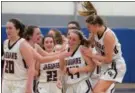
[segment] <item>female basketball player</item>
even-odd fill
[[[37,43],[42,42],[40,41],[41,39],[41,32],[39,27],[37,26],[31,26],[33,25],[29,26],[26,28],[25,34],[24,32],[24,37],[27,41],[40,55],[45,56],[50,55],[48,56],[57,54],[59,53],[52,53],[54,52],[50,53],[49,53],[43,50]],[[37,77],[39,73],[38,72],[37,70],[35,74],[36,76]],[[37,65],[41,63],[38,62],[34,63]],[[34,87],[36,85],[36,81],[35,80]],[[46,60],[45,62],[47,62]]]
[[[67,86],[66,93],[88,93],[93,90],[90,88],[92,87],[91,84],[89,76],[90,78],[90,72],[92,72],[94,68],[94,63],[89,59],[87,59],[81,55],[80,49],[82,45],[87,46],[87,43],[82,34],[81,31],[77,30],[74,30],[70,33],[69,38],[69,46],[68,51],[72,52],[72,55],[64,60],[66,60],[65,62],[67,63],[61,62],[60,63],[60,67],[63,72],[64,70],[64,69],[63,65],[68,68],[66,70],[67,74],[67,78],[65,75],[65,79],[66,85]]]
[[[49,62],[50,63],[43,63],[38,65],[40,66],[37,66],[37,69],[41,69],[39,70],[40,72],[38,73],[40,73],[38,81],[38,87],[37,91],[40,93],[61,93],[61,91],[56,85],[57,78],[59,66],[59,59],[57,59],[57,60]],[[55,45],[55,41],[53,37],[54,36],[47,35],[49,36],[45,36],[43,39],[43,46],[45,47],[43,47],[45,51],[49,53],[53,53],[55,51],[54,49]]]
[[[4,62],[5,60],[4,72],[2,86],[2,93],[32,93],[32,85],[34,73],[34,68],[33,64],[35,60],[33,59],[33,55],[29,48],[28,47],[27,48],[28,44],[23,38],[21,38],[23,34],[22,34],[24,31],[24,26],[21,22],[16,19],[11,19],[7,22],[6,27],[6,31],[8,39],[4,41]],[[26,66],[24,64],[24,59],[26,63],[28,67],[26,70]]]
[[[35,59],[40,61],[41,62],[49,61],[57,59],[61,57],[61,55],[57,55],[52,57],[43,57],[38,54],[25,40],[26,39],[21,38],[23,34],[25,26],[19,21],[16,19],[11,19],[7,22],[6,27],[6,31],[8,39],[4,41],[4,62],[5,60],[4,72],[2,86],[2,93],[32,93],[33,79],[35,72]],[[26,65],[24,64],[26,61]]]
[[[117,82],[119,82],[121,83],[124,77],[126,71],[126,67],[125,62],[122,56],[121,46],[116,36],[112,30],[105,26],[103,21],[100,16],[96,15],[90,15],[87,19],[86,21],[88,29],[94,34],[95,46],[96,49],[98,54],[93,54],[90,49],[86,48],[81,48],[83,55],[87,56],[93,59],[98,61],[98,65],[102,66],[101,67],[101,75],[99,80],[95,86],[94,89],[94,93],[112,93],[113,89],[108,92],[106,91],[110,88],[108,87],[115,86],[113,85]]]

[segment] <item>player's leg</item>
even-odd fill
[[[115,81],[111,81],[103,80],[100,79],[96,85],[95,86],[93,90],[94,93],[106,93],[106,92],[113,83],[115,83]]]
[[[121,83],[124,77],[126,70],[126,65],[124,64],[124,60],[122,59],[117,59],[116,61],[111,64],[111,68],[108,68],[105,72],[104,70],[99,80],[95,86],[94,88],[94,92],[96,93],[105,92],[106,93],[107,91],[114,82],[114,85],[116,81],[117,82]]]
[[[108,89],[106,92],[107,93],[114,93],[115,89],[115,84],[113,83]]]

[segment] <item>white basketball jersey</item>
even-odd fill
[[[3,78],[9,80],[22,80],[27,79],[27,71],[25,62],[23,60],[20,50],[20,45],[24,40],[25,39],[21,38],[15,42],[12,46],[9,46],[9,42],[11,41],[7,40],[4,42],[4,63],[5,61],[4,68],[4,74]]]
[[[98,53],[99,53],[104,56],[105,52],[104,47],[105,49],[104,44],[104,38],[105,34],[109,31],[111,31],[111,34],[112,32],[115,38],[115,45],[113,55],[113,59],[120,58],[122,57],[121,46],[121,45],[118,40],[116,36],[112,30],[108,28],[107,27],[102,36],[102,37],[99,38],[96,34],[95,36],[95,40],[96,46],[95,47]]]
[[[40,66],[40,71],[39,82],[56,82],[57,80],[58,71],[59,67],[59,60],[57,60],[47,63],[41,63]]]
[[[102,37],[99,38],[96,34],[95,37],[95,47],[98,53],[100,53],[103,57],[105,54],[105,52],[104,47],[105,49],[104,44],[104,37],[105,35],[109,30],[112,34],[113,32],[113,34],[115,38],[115,45],[113,53],[112,62],[109,64],[105,64],[101,65],[101,73],[106,70],[107,70],[109,66],[109,68],[114,68],[116,71],[116,66],[117,68],[123,66],[121,65],[125,64],[125,60],[123,59],[121,49],[121,45],[118,40],[114,32],[110,29],[106,27],[106,29],[103,34]],[[122,61],[117,61],[120,60]]]
[[[86,73],[87,72],[81,73],[79,73],[79,72],[75,74],[74,75],[69,72],[69,69],[72,68],[79,68],[83,67],[87,65],[81,54],[80,50],[80,46],[79,46],[70,57],[66,58],[66,62],[68,75],[66,78],[66,83],[69,84],[73,84],[78,82],[82,80],[90,77],[90,72]]]

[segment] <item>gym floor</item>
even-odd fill
[[[135,93],[135,83],[133,84],[118,84],[116,85],[116,89],[114,93]]]

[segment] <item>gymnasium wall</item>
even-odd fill
[[[50,14],[57,15],[73,15],[74,13],[74,11],[75,3],[77,3],[77,7],[80,11],[80,8],[81,10],[80,3],[75,2],[8,2],[10,1],[4,2],[3,0],[2,5],[2,13],[13,13],[17,14],[18,13],[23,14],[21,13],[26,14],[47,14],[52,15]],[[135,8],[135,2],[116,2],[112,1],[114,2],[92,2],[92,3],[95,7],[99,15],[112,16],[131,16],[135,15],[135,11],[133,11],[131,10]]]
[[[54,27],[58,28],[63,32],[61,33],[66,33],[67,31],[66,27],[69,21],[74,20],[76,19],[80,24],[83,30],[84,34],[88,37],[88,30],[87,30],[85,25],[85,21],[84,17],[80,17],[77,13],[77,17],[76,15],[74,2],[32,2],[34,3],[28,2],[2,2],[2,31],[1,36],[2,42],[6,39],[5,26],[6,22],[11,18],[19,18],[24,24],[29,25],[38,25],[44,35],[48,32],[50,28],[54,28]],[[134,63],[135,59],[135,11],[132,10],[135,9],[135,2],[91,2],[95,5],[98,12],[105,21],[106,25],[114,30],[114,31],[118,37],[119,40],[122,45],[122,47],[123,55],[126,61],[127,67],[127,71],[126,75],[124,79],[124,82],[132,83],[134,82],[135,84],[135,61]]]
[[[26,24],[32,24],[45,27],[66,27],[68,22],[71,20],[75,20],[79,21],[79,22],[82,27],[86,27],[84,17],[76,16],[78,15],[77,12],[78,9],[81,10],[80,6],[81,5],[76,2],[2,2],[2,25],[5,25],[8,20],[8,19],[13,18],[15,17],[20,19]],[[112,28],[135,28],[134,24],[135,20],[135,11],[132,10],[135,9],[135,2],[92,2],[95,7],[97,10],[98,14],[102,16],[108,26]]]

